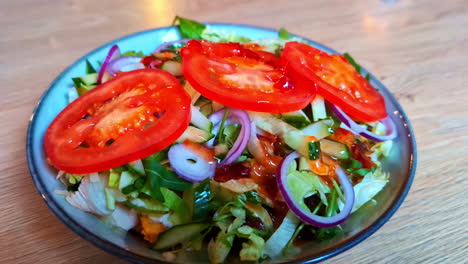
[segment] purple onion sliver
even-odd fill
[[[113,45],[106,56],[105,60],[104,60],[98,73],[97,84],[101,84],[104,73],[106,72],[110,62],[116,59],[121,55],[119,47],[117,45]]]
[[[276,178],[279,190],[290,210],[300,218],[304,222],[320,228],[329,228],[340,224],[348,218],[352,210],[354,203],[354,189],[345,172],[339,167],[337,167],[336,172],[338,176],[338,179],[343,189],[345,201],[343,209],[338,214],[328,217],[319,216],[302,207],[293,197],[289,188],[287,181],[288,172],[290,166],[299,155],[297,152],[293,152],[285,157],[280,165],[279,176]]]
[[[177,40],[164,43],[159,46],[155,49],[153,53],[159,53],[163,50],[166,49],[171,46],[175,44],[185,44],[192,39],[179,39],[181,40]]]
[[[350,215],[354,205],[354,191],[353,186],[345,172],[339,167],[337,167],[336,172],[339,181],[343,190],[345,200],[343,209],[338,214],[329,217],[319,216],[302,207],[293,197],[289,188],[287,179],[289,167],[294,160],[300,156],[297,152],[294,152],[285,157],[280,166],[280,175],[276,178],[279,190],[289,208],[300,219],[304,222],[320,228],[326,228],[338,225],[344,222]]]
[[[343,111],[338,107],[330,103],[326,103],[338,119],[346,125],[354,134],[359,135],[376,142],[380,142],[384,141],[391,140],[397,137],[397,131],[395,125],[390,116],[388,116],[380,121],[386,128],[386,136],[381,136],[377,134],[371,132],[366,129],[355,122]]]
[[[227,119],[230,123],[236,123],[241,125],[241,129],[239,134],[235,142],[231,148],[228,152],[225,158],[221,163],[221,165],[231,164],[237,160],[241,155],[246,148],[249,141],[251,132],[251,128],[250,119],[247,113],[243,110],[232,108],[230,108],[229,113]],[[215,127],[222,119],[226,110],[225,107],[209,116],[209,120],[212,121]]]
[[[168,153],[168,158],[172,168],[173,168],[177,175],[186,180],[192,182],[200,182],[207,178],[211,178],[214,177],[216,166],[216,162],[206,161],[201,157],[191,151],[182,144],[178,144],[171,147]]]

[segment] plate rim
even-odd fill
[[[38,193],[55,216],[66,226],[85,240],[104,251],[126,260],[136,263],[148,263],[152,262],[167,263],[171,263],[146,257],[135,253],[99,237],[85,228],[77,222],[51,200],[51,194],[47,190],[39,178],[39,173],[34,165],[35,158],[32,149],[32,135],[37,113],[51,89],[57,82],[77,64],[99,50],[100,50],[111,44],[130,38],[138,37],[140,35],[153,31],[169,30],[178,26],[164,26],[140,31],[123,36],[107,42],[92,50],[77,59],[62,71],[50,84],[46,91],[43,92],[36,104],[28,123],[26,139],[26,152],[28,167],[36,189]],[[398,195],[398,199],[392,203],[388,209],[383,212],[381,216],[368,227],[351,236],[349,240],[338,243],[333,247],[324,251],[320,254],[313,254],[306,258],[282,263],[316,263],[337,255],[353,247],[369,237],[384,225],[395,213],[403,203],[412,185],[416,171],[418,158],[416,141],[414,131],[408,117],[399,102],[387,87],[378,79],[363,67],[364,70],[371,75],[372,79],[378,86],[383,87],[390,100],[395,106],[401,116],[401,120],[405,121],[406,127],[409,137],[410,157],[412,157],[409,162],[409,177]],[[277,29],[253,25],[234,23],[218,23],[202,23],[208,26],[217,26],[240,27],[256,29],[269,32],[277,32]],[[323,49],[336,53],[337,51],[320,43],[304,37],[294,34],[290,34]]]

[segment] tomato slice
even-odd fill
[[[293,71],[298,77],[315,83],[317,87],[317,93],[324,97],[328,101],[339,107],[355,120],[362,122],[373,122],[385,118],[387,115],[384,98],[366,79],[362,77],[348,61],[343,56],[334,54],[332,55],[306,44],[295,42],[287,42],[282,54],[282,62],[286,67],[288,72]]]
[[[249,49],[238,43],[221,43],[201,42],[192,39],[181,51],[183,63],[183,73],[189,83],[204,96],[212,100],[231,107],[254,111],[276,113],[296,111],[302,109],[313,99],[314,93],[311,87],[299,82],[293,82],[285,74],[283,69],[275,65],[274,55]]]
[[[44,142],[46,153],[52,165],[58,169],[71,173],[82,174],[107,170],[150,155],[165,148],[174,142],[187,129],[190,119],[190,107],[191,99],[174,76],[164,71],[155,69],[143,69],[120,74],[111,80],[95,88],[77,99],[67,106],[53,121],[46,132]]]

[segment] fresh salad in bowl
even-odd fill
[[[395,125],[387,113],[384,98],[369,82],[369,75],[362,75],[361,68],[349,55],[329,54],[280,29],[278,38],[253,40],[230,33],[215,31],[200,23],[176,17],[183,38],[157,46],[152,54],[143,54],[137,50],[123,51],[115,44],[96,69],[88,62],[87,75],[73,78],[74,86],[69,92],[70,103],[51,123],[44,136],[44,146],[50,164],[59,170],[57,178],[65,185],[65,190],[57,190],[72,206],[95,215],[112,225],[137,234],[151,247],[169,260],[176,260],[179,253],[189,251],[206,251],[211,263],[223,263],[229,258],[238,258],[242,261],[262,261],[297,254],[303,241],[330,239],[340,231],[340,224],[385,187],[389,176],[382,168],[380,159],[389,155],[396,132]]]

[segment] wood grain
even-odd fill
[[[362,243],[325,263],[465,263],[468,252],[467,187],[468,123],[468,3],[464,0],[351,1],[341,0],[332,1],[240,0],[233,1],[181,0],[96,1],[90,0],[31,0],[15,1],[1,0],[0,5],[0,87],[1,91],[0,104],[0,212],[0,263],[118,263],[122,261],[92,246],[64,226],[49,210],[35,190],[27,169],[25,157],[25,138],[29,117],[40,96],[59,73],[76,59],[98,46],[114,39],[134,32],[170,24],[175,14],[207,22],[227,22],[251,24],[275,28],[284,27],[292,32],[318,41],[341,51],[349,51],[368,69],[377,75],[396,96],[410,118],[415,131],[419,151],[418,170],[412,189],[401,208],[384,227]]]

